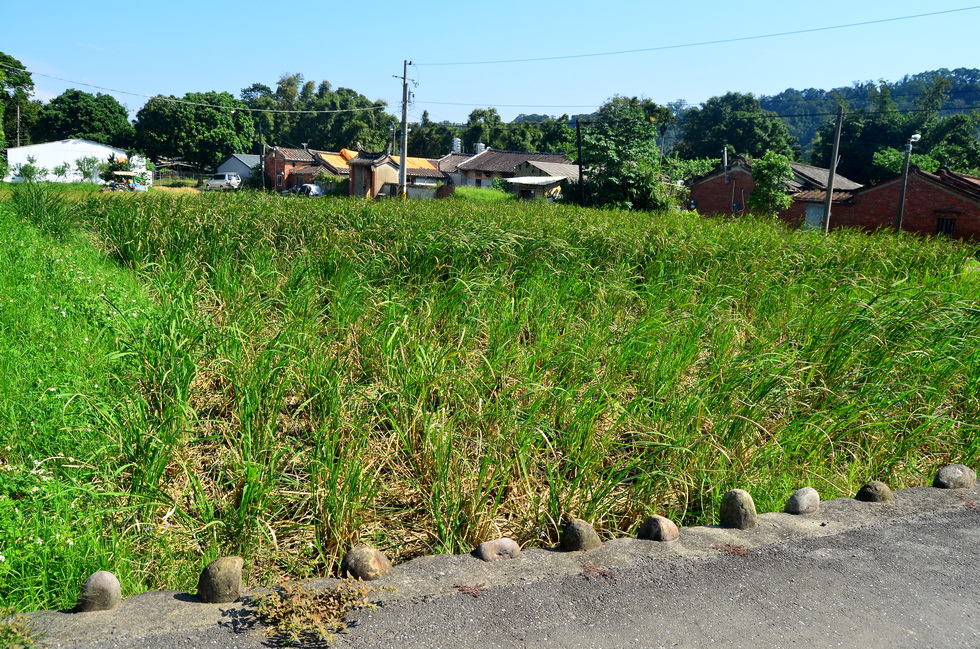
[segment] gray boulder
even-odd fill
[[[484,542],[478,545],[474,552],[475,556],[480,559],[486,561],[491,561],[515,559],[520,556],[521,552],[520,545],[512,539],[504,537],[499,539]]]
[[[388,558],[377,549],[362,544],[354,547],[345,555],[341,565],[342,572],[354,578],[366,581],[371,581],[379,579],[390,573],[392,566]]]
[[[567,551],[586,551],[598,548],[602,545],[602,541],[589,523],[581,519],[572,519],[566,524],[561,537],[561,548]]]
[[[726,493],[723,499],[720,510],[720,523],[722,527],[748,530],[758,526],[758,518],[753,499],[748,492],[740,489],[733,489]]]
[[[656,515],[650,515],[644,522],[639,530],[637,538],[643,540],[648,540],[662,542],[669,542],[676,541],[679,537],[679,531],[677,525],[670,520],[662,516]]]
[[[954,464],[940,468],[937,472],[934,478],[933,486],[937,488],[948,489],[958,489],[971,488],[976,485],[976,472],[963,464]]]
[[[866,502],[889,503],[894,501],[894,496],[888,485],[880,481],[871,481],[862,486],[855,497],[857,500]]]
[[[783,512],[790,514],[798,515],[814,513],[819,510],[820,500],[819,494],[813,487],[805,487],[796,491],[787,502]]]
[[[77,612],[105,611],[117,608],[121,602],[121,584],[113,573],[106,571],[96,571],[84,583],[81,589],[77,603],[73,610]]]
[[[236,556],[222,557],[211,562],[201,573],[198,583],[197,598],[206,603],[227,603],[237,601],[241,596],[243,585],[242,578],[243,558]]]

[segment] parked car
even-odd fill
[[[217,173],[213,175],[206,181],[205,188],[206,191],[215,190],[237,190],[240,186],[242,182],[240,175],[234,172],[228,173]]]

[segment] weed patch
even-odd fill
[[[269,626],[271,636],[283,645],[295,645],[303,642],[330,643],[336,634],[346,628],[346,615],[356,609],[373,607],[367,596],[375,590],[360,582],[350,579],[344,579],[335,587],[321,591],[300,584],[283,586],[270,594],[255,596],[252,602],[259,620]]]

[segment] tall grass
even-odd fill
[[[368,540],[401,559],[427,552],[461,552],[492,536],[508,534],[525,543],[554,543],[563,516],[590,518],[606,536],[629,534],[645,515],[656,511],[686,524],[714,522],[720,494],[734,486],[750,489],[762,510],[778,509],[793,489],[810,484],[825,497],[848,495],[870,477],[901,485],[921,484],[938,464],[977,461],[979,280],[967,269],[973,250],[947,242],[839,232],[824,236],[788,231],[771,222],[703,220],[695,215],[594,211],[536,203],[301,201],[243,194],[212,196],[93,197],[80,207],[87,226],[112,257],[142,278],[156,306],[119,333],[118,386],[128,386],[108,428],[121,469],[112,481],[138,525],[169,529],[182,542],[143,550],[156,558],[244,553],[255,577],[332,573],[351,544]]]

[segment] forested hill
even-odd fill
[[[941,110],[944,115],[960,112],[966,112],[980,108],[980,69],[958,68],[954,70],[942,69],[907,76],[896,82],[874,81],[856,82],[852,85],[826,90],[812,88],[803,90],[790,88],[776,95],[759,97],[762,107],[783,116],[790,133],[798,139],[802,151],[808,151],[820,124],[834,117],[837,109],[837,98],[843,100],[847,111],[871,110],[880,105],[884,95],[889,95],[896,109],[903,112],[924,109],[937,95],[942,101]]]

